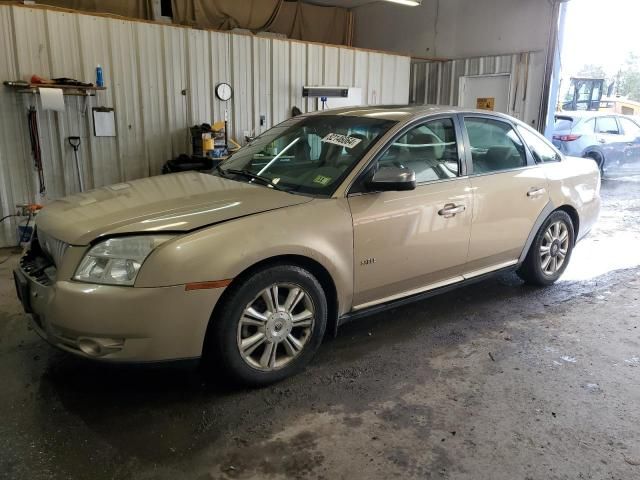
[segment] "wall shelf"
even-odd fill
[[[95,96],[97,91],[105,91],[107,87],[85,86],[57,85],[58,84],[26,84],[10,85],[5,81],[5,86],[9,87],[17,93],[26,94],[38,94],[38,88],[57,88],[63,90],[63,95],[70,96]]]

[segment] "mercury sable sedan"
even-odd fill
[[[502,114],[434,107],[373,107],[335,110],[295,117],[270,129],[226,160],[211,174],[189,172],[127,182],[53,201],[38,216],[35,236],[14,274],[18,295],[41,336],[58,347],[81,356],[116,362],[142,362],[202,358],[205,364],[249,385],[265,385],[297,372],[313,357],[326,331],[333,333],[346,320],[422,298],[511,268],[527,283],[544,286],[554,283],[566,269],[576,242],[587,234],[599,215],[600,174],[595,163],[566,157],[529,126]]]

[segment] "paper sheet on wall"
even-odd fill
[[[94,131],[95,137],[115,137],[116,135],[115,120],[114,109],[98,108],[93,108]]]
[[[43,110],[49,110],[61,112],[65,112],[64,98],[62,89],[54,88],[37,88],[40,94],[42,106]]]

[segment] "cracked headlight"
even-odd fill
[[[92,247],[84,256],[74,275],[73,280],[101,284],[133,286],[140,268],[147,256],[157,247],[173,237],[165,235],[145,235],[143,236],[135,236],[112,238],[99,243]]]

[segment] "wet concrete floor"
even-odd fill
[[[603,188],[604,209],[598,228],[578,246],[563,281],[545,290],[525,286],[511,274],[346,325],[335,340],[327,341],[305,373],[262,390],[240,390],[203,379],[196,371],[183,368],[142,369],[106,367],[69,357],[47,345],[32,331],[14,296],[10,272],[17,258],[0,265],[0,478],[15,479],[179,479],[292,478],[337,479],[431,478],[436,479],[640,479],[640,176],[605,181]]]

